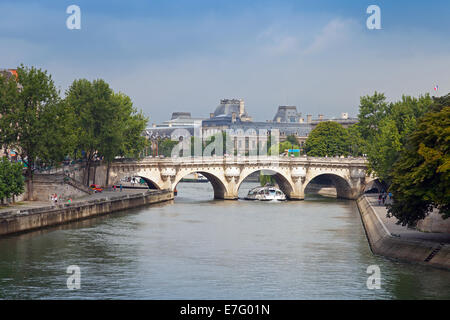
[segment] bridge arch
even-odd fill
[[[131,177],[139,178],[145,181],[149,189],[155,189],[159,190],[163,189],[160,184],[157,183],[156,180],[145,176],[146,175],[141,175],[137,173],[133,174],[121,176],[117,176],[113,179],[112,184],[113,185],[118,185],[123,184],[124,180],[124,179],[133,178]]]
[[[369,192],[370,193],[381,193],[383,189],[384,190],[387,190],[386,186],[377,178],[373,177],[370,177],[366,179],[366,182],[363,191],[363,193]]]
[[[312,177],[304,183],[304,192],[307,189],[309,184],[320,181],[319,179],[325,179],[329,180],[333,184],[336,189],[336,194],[337,198],[352,199],[354,198],[354,190],[352,187],[351,183],[347,178],[335,173],[321,173]]]
[[[187,170],[180,173],[178,174],[172,184],[173,191],[181,180],[183,178],[190,174],[197,173],[199,173],[206,177],[211,184],[213,188],[214,194],[214,198],[217,199],[224,199],[226,194],[227,194],[227,189],[225,184],[221,179],[221,178],[214,174],[210,172],[199,170]]]
[[[238,191],[242,183],[248,176],[254,173],[259,171],[263,171],[266,173],[271,173],[273,176],[280,189],[286,196],[286,197],[290,198],[296,188],[290,179],[286,174],[286,173],[281,170],[272,168],[271,169],[261,168],[254,168],[245,170],[241,176],[236,186],[236,191]]]
[[[157,183],[150,179],[144,176],[135,175],[135,177],[141,178],[142,179],[146,182],[149,189],[155,189],[160,190],[161,188]]]

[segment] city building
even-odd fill
[[[176,129],[184,129],[187,131],[177,131],[188,133],[194,136],[194,129],[201,130],[203,137],[210,136],[222,131],[227,130],[231,133],[236,149],[240,152],[250,152],[256,150],[258,144],[267,141],[267,136],[276,129],[279,133],[279,140],[282,142],[286,140],[288,136],[294,135],[302,148],[309,134],[320,122],[327,121],[335,121],[347,127],[357,122],[357,118],[350,118],[347,113],[342,113],[340,118],[325,118],[320,113],[317,119],[313,119],[311,114],[306,116],[306,121],[298,111],[296,106],[279,106],[273,120],[261,121],[252,121],[252,117],[249,116],[245,109],[245,104],[243,99],[221,99],[219,104],[209,118],[205,119],[197,118],[192,118],[189,112],[174,112],[171,119],[159,125],[154,125],[145,132],[150,140],[165,138],[169,138]]]
[[[170,127],[179,128],[185,127],[187,128],[192,127],[201,126],[202,120],[205,120],[202,118],[192,118],[190,112],[173,112],[170,120],[164,121],[163,123],[159,125],[155,125],[155,127],[164,128],[172,128]]]
[[[295,106],[279,106],[277,112],[274,117],[273,122],[290,123],[303,123],[303,118],[300,118],[302,114],[297,112],[297,107]]]
[[[0,74],[8,79],[11,77],[15,77],[17,79],[18,76],[17,71],[16,69],[0,69]]]

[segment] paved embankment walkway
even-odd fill
[[[450,233],[440,233],[422,232],[415,229],[409,228],[405,226],[397,225],[396,222],[398,221],[395,217],[387,218],[387,210],[384,204],[378,205],[378,195],[376,196],[366,196],[369,202],[375,211],[377,215],[382,221],[392,235],[406,239],[415,240],[419,240],[436,242],[443,243],[450,243]]]
[[[169,190],[123,190],[122,192],[118,191],[106,191],[82,197],[71,202],[66,201],[55,204],[48,201],[42,202],[25,201],[18,205],[5,207],[0,209],[0,236],[34,230],[47,227],[84,219],[113,212],[165,201],[173,200],[173,192]]]
[[[357,201],[363,223],[369,242],[371,248],[374,253],[401,260],[419,263],[447,269],[450,269],[450,233],[435,233],[423,232],[396,224],[397,220],[395,217],[387,218],[387,210],[384,205],[378,205],[378,195],[363,195]]]
[[[3,214],[18,210],[22,211],[32,209],[47,207],[55,206],[56,204],[50,201],[29,201],[25,200],[14,204],[5,205],[5,206],[0,205],[0,219]],[[89,200],[105,198],[109,198],[115,196],[129,194],[141,194],[146,190],[137,190],[123,189],[122,194],[118,189],[116,192],[110,191],[105,191],[98,193],[93,194],[80,197],[72,200],[74,204]],[[67,200],[62,201],[58,199],[58,205],[69,203]]]

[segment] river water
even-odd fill
[[[270,299],[450,299],[450,272],[411,264],[397,262],[371,254],[355,202],[311,196],[304,201],[286,202],[228,201],[212,200],[213,192],[210,183],[179,183],[178,195],[174,201],[110,215],[35,232],[0,239],[0,299]],[[67,284],[67,266],[78,265],[81,271],[81,289],[68,291]],[[380,289],[368,289],[366,283],[369,276],[366,269],[372,265],[379,266],[381,274]],[[240,191],[241,197],[256,184],[244,183]]]

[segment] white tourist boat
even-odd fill
[[[286,200],[286,196],[285,195],[282,191],[277,188],[273,186],[265,186],[263,187],[257,187],[250,190],[245,198],[247,200],[273,201],[282,201]]]

